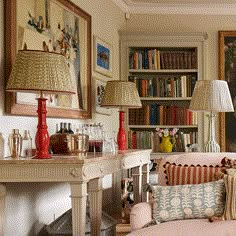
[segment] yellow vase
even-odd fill
[[[171,137],[169,136],[165,137],[162,137],[161,140],[160,147],[160,151],[163,153],[168,153],[172,152],[173,146],[172,142],[171,141]]]

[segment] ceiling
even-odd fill
[[[224,15],[236,15],[236,0],[111,0],[115,2],[124,12],[134,14],[193,14]]]
[[[213,5],[217,3],[225,4],[230,3],[235,3],[235,0],[124,0],[127,4],[131,4],[131,5],[135,3],[135,4],[139,3],[148,4],[153,3],[158,4],[162,3],[163,4],[187,4],[191,3],[200,4],[209,4]]]

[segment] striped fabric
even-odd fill
[[[168,162],[164,165],[166,177],[167,182],[165,183],[170,186],[176,185],[193,184],[198,184],[203,183],[210,182],[215,180],[215,176],[214,178],[215,173],[220,171],[226,168],[217,166],[216,167],[210,166],[202,166],[198,165],[196,166],[190,165],[192,166],[183,165],[185,166],[179,165],[174,164],[176,163],[170,163]]]
[[[225,175],[224,177],[224,181],[226,189],[226,200],[224,212],[223,217],[224,220],[235,220],[236,218],[236,177],[229,175]]]

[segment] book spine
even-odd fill
[[[160,63],[161,69],[165,69],[165,63],[164,56],[164,52],[162,51],[160,51]]]
[[[134,56],[134,61],[133,65],[134,63],[134,68],[132,69],[139,69],[138,64],[139,64],[138,61],[138,51],[135,51]]]
[[[153,97],[154,95],[154,90],[153,81],[154,80],[150,79],[148,81],[148,97]]]
[[[196,75],[192,75],[191,78],[191,90],[190,88],[191,92],[190,90],[190,96],[192,96],[196,82],[197,80]]]
[[[132,149],[137,149],[137,137],[136,132],[132,132],[132,137],[131,135],[132,141],[132,147],[131,145]]]
[[[157,70],[157,55],[156,57],[157,50],[155,49],[152,50],[152,54],[153,68],[155,70]]]
[[[157,107],[158,109],[157,104],[153,103],[152,103],[150,105],[150,125],[157,125]]]
[[[156,58],[157,64],[157,70],[160,70],[161,68],[161,64],[160,55],[160,51],[158,50],[156,50],[156,56],[157,60]]]
[[[148,60],[148,51],[146,48],[144,51],[144,69],[149,69]]]
[[[148,104],[143,106],[144,108],[144,125],[149,125],[150,123],[150,105],[149,106]]]
[[[148,69],[150,70],[154,69],[152,67],[152,50],[148,50]]]
[[[142,56],[143,58],[142,53],[142,51],[140,50],[138,50],[138,69],[143,69],[143,63],[142,60],[143,62]]]

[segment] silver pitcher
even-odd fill
[[[10,151],[10,154],[12,158],[19,158],[21,156],[22,142],[22,137],[19,132],[19,129],[13,129],[12,134],[9,135],[8,139],[8,143]]]

